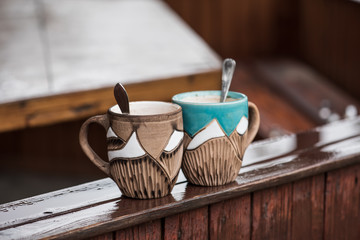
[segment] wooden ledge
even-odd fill
[[[214,187],[200,187],[189,184],[185,181],[178,182],[170,195],[163,198],[150,200],[136,200],[122,197],[116,185],[108,178],[62,190],[9,203],[0,205],[0,238],[45,238],[52,239],[89,237],[121,229],[215,203],[223,200],[230,199],[252,192],[290,182],[306,177],[354,164],[360,163],[360,117],[339,121],[306,132],[255,142],[250,146],[245,155],[243,166],[235,182],[224,186]]]
[[[71,93],[53,95],[44,97],[40,97],[9,103],[0,104],[0,115],[1,119],[0,132],[59,123],[60,122],[82,119],[97,114],[106,112],[109,107],[116,104],[113,92],[113,86],[102,88],[95,88],[84,91],[75,91]],[[170,101],[171,97],[177,93],[195,90],[218,89],[220,83],[219,79],[221,74],[220,69],[204,72],[175,77],[153,80],[140,83],[126,84],[125,86],[131,101],[148,100]]]

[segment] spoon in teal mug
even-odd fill
[[[224,102],[226,99],[229,89],[232,79],[236,64],[235,60],[228,58],[223,61],[222,74],[222,87],[221,91],[220,102]]]

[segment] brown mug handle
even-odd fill
[[[91,161],[101,170],[110,177],[111,177],[110,170],[110,164],[99,157],[94,151],[89,144],[88,139],[88,132],[90,124],[95,123],[96,123],[102,126],[107,130],[109,126],[109,122],[108,118],[106,114],[102,115],[100,115],[94,116],[86,120],[81,127],[79,135],[79,139],[81,147],[84,152]]]
[[[258,109],[254,103],[250,102],[248,102],[249,115],[249,119],[248,134],[246,141],[246,145],[244,146],[248,147],[252,141],[253,141],[258,131],[260,124],[260,115]]]

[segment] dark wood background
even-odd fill
[[[187,0],[165,0],[211,47],[223,57],[230,57],[241,60],[281,56],[292,57],[309,64],[328,78],[332,82],[356,98],[360,98],[360,4],[354,1],[344,0],[294,0],[290,1],[284,0],[214,0],[210,1],[204,0],[195,1]]]

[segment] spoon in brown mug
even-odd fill
[[[121,83],[117,83],[114,88],[114,96],[118,105],[120,109],[123,114],[129,114],[129,102],[127,93],[125,89]]]

